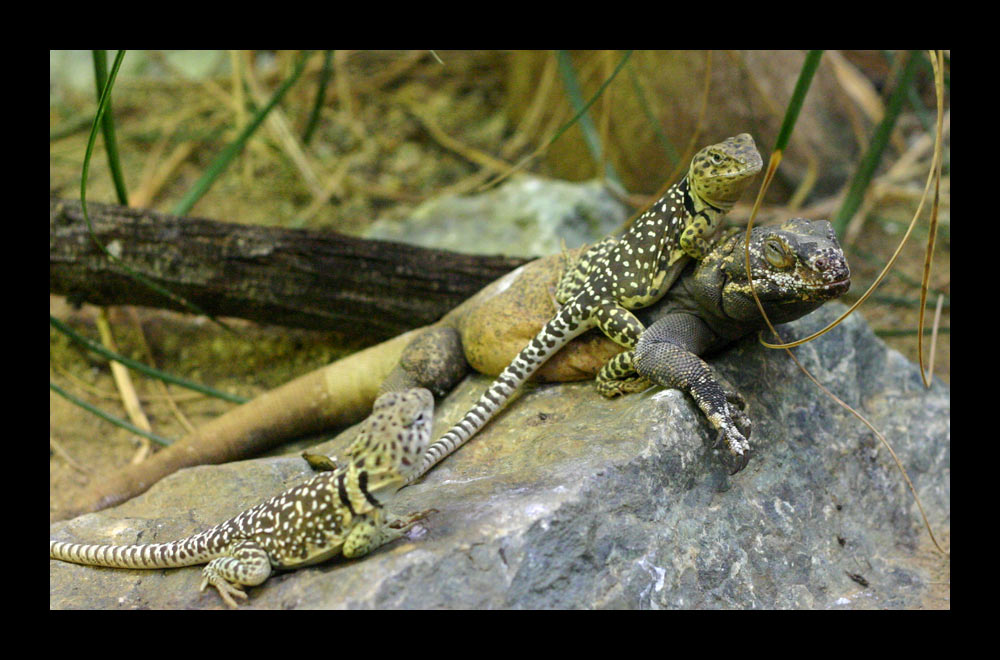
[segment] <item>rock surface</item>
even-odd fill
[[[533,386],[473,440],[419,482],[401,491],[390,505],[398,514],[432,507],[440,510],[409,536],[356,561],[339,560],[275,576],[249,591],[248,608],[893,608],[950,607],[950,563],[932,552],[916,506],[888,453],[868,429],[816,388],[783,352],[768,351],[750,337],[709,362],[746,397],[753,422],[753,456],[746,470],[730,478],[712,446],[711,428],[686,396],[675,390],[651,390],[608,402],[597,395],[590,382]],[[795,351],[801,362],[826,386],[882,430],[907,469],[940,539],[950,540],[950,390],[939,381],[925,391],[916,367],[877,339],[856,314],[833,331]],[[183,470],[123,506],[51,526],[52,539],[123,543],[164,541],[199,531],[301,480],[310,474],[301,458],[289,456]],[[223,608],[216,593],[199,593],[200,567],[154,571],[90,568],[50,560],[51,608]],[[437,407],[435,429],[438,434],[460,417],[489,383],[485,376],[471,376]],[[782,327],[784,337],[803,336],[836,317],[844,307],[831,303],[804,319]],[[331,454],[343,449],[354,434],[352,428],[317,449]]]
[[[528,174],[518,174],[500,186],[484,193],[464,196],[452,195],[434,198],[422,204],[404,221],[381,219],[374,222],[365,233],[365,238],[403,241],[423,246],[469,253],[530,257],[560,253],[563,241],[570,249],[596,240],[619,228],[628,217],[628,210],[611,195],[599,180],[577,183],[542,179]]]

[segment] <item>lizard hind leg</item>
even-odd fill
[[[633,363],[634,351],[625,351],[608,360],[596,376],[596,385],[598,393],[605,397],[609,398],[628,393],[635,393],[643,391],[654,385],[651,381],[636,372]]]
[[[271,565],[267,552],[253,541],[246,540],[235,543],[225,556],[215,558],[207,564],[203,570],[203,578],[199,588],[203,590],[210,584],[215,587],[226,604],[232,608],[238,607],[233,597],[244,599],[248,598],[240,585],[255,586],[264,582],[271,575]]]
[[[613,300],[599,300],[593,306],[592,316],[595,323],[606,336],[620,345],[628,349],[634,349],[645,328],[641,321],[630,311]]]

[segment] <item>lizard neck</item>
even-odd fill
[[[702,192],[699,192],[696,184],[695,173],[691,169],[681,183],[686,194],[686,199],[690,201],[691,207],[687,209],[691,215],[699,214],[706,215],[713,214],[717,216],[727,213],[735,205],[735,200],[730,201],[726,200],[711,199]]]
[[[391,482],[371,475],[368,470],[357,467],[353,462],[334,477],[333,483],[341,502],[354,515],[366,514],[383,506],[378,496],[384,490],[392,486]]]

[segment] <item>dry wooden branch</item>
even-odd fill
[[[327,232],[244,225],[197,218],[179,217],[152,211],[90,202],[88,208],[97,239],[126,264],[213,315],[238,317],[270,324],[345,332],[348,336],[381,340],[432,322],[494,280],[527,260],[506,257],[468,255],[384,241],[365,240]],[[142,305],[188,311],[136,281],[95,245],[84,222],[79,202],[52,198],[50,202],[50,291],[78,301],[102,305]]]

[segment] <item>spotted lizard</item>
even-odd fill
[[[493,417],[521,385],[554,353],[575,337],[595,326],[615,342],[627,348],[634,347],[645,327],[631,311],[654,304],[668,291],[689,258],[702,258],[720,226],[721,218],[736,202],[763,164],[751,135],[744,133],[704,148],[695,155],[685,176],[670,188],[620,236],[610,236],[599,242],[568,266],[557,288],[556,297],[563,306],[506,368],[462,419],[428,449],[421,466],[411,477],[412,482],[467,441]]]
[[[327,560],[341,553],[346,558],[360,557],[403,534],[432,509],[398,518],[386,513],[378,496],[398,489],[417,465],[430,440],[434,400],[430,391],[421,388],[384,394],[375,401],[371,415],[362,423],[359,433],[345,453],[346,465],[334,471],[322,473],[203,532],[173,542],[131,545],[99,545],[50,541],[50,558],[87,565],[137,569],[159,569],[205,564],[200,590],[211,584],[228,606],[237,607],[233,597],[247,599],[242,587],[262,584],[275,569],[293,569]]]

